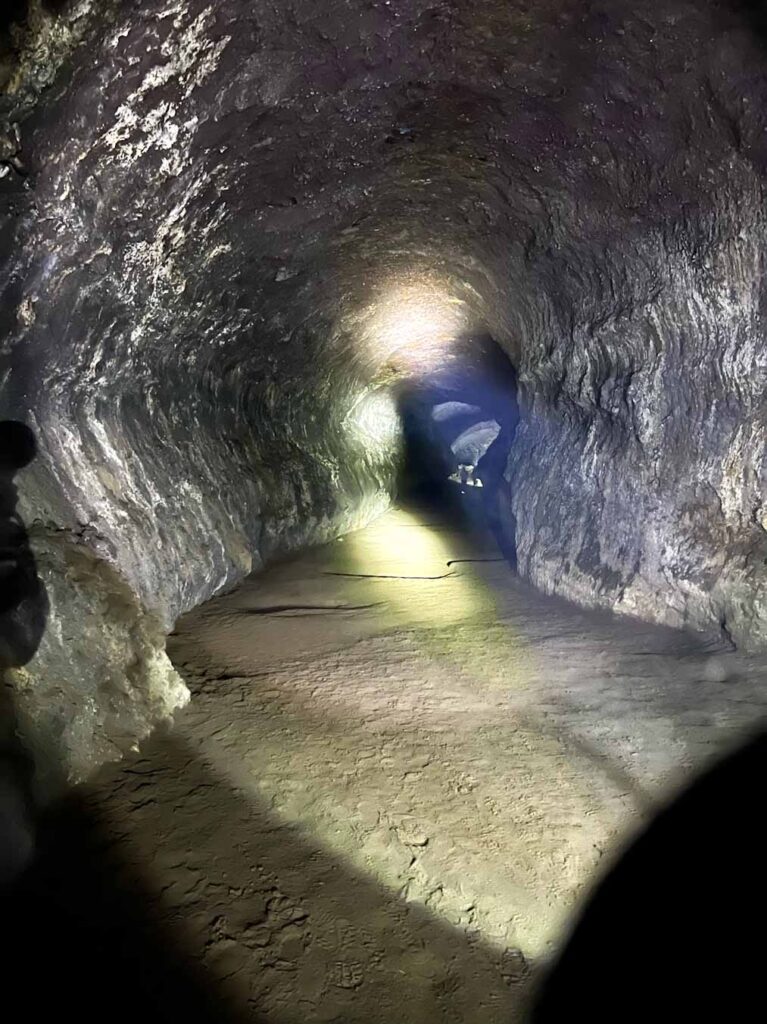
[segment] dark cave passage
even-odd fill
[[[12,0],[0,14],[0,869],[14,874],[32,851],[32,819],[77,785],[88,785],[83,827],[97,821],[127,859],[168,934],[180,935],[248,1017],[280,1024],[365,1020],[493,1022],[520,1014],[527,982],[562,940],[564,922],[603,856],[664,794],[762,720],[767,639],[767,53],[760,5],[739,0],[323,0],[141,0]],[[47,846],[38,878],[55,876],[56,857]]]
[[[443,361],[415,379],[403,381],[397,388],[398,407],[403,426],[404,450],[396,493],[400,504],[448,510],[469,529],[489,532],[511,564],[515,564],[513,516],[509,507],[509,494],[503,483],[519,418],[516,373],[506,353],[491,336],[481,335],[456,341],[445,354]]]

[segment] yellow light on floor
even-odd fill
[[[371,576],[366,582],[367,599],[385,606],[394,623],[422,628],[445,626],[495,614],[494,593],[472,574],[463,572],[448,564],[451,559],[461,555],[454,545],[446,543],[443,533],[427,524],[417,515],[398,509],[364,530],[348,534],[345,540],[345,551],[350,571]],[[450,653],[442,645],[439,656]]]

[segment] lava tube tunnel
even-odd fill
[[[32,1017],[271,1024],[446,1024],[752,1019],[764,941],[750,938],[765,912],[756,829],[767,701],[767,18],[759,2],[720,0],[8,0],[0,12],[0,872],[4,967]]]

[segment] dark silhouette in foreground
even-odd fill
[[[516,569],[517,561],[515,536],[516,532],[516,525],[511,506],[510,496],[503,489],[504,476],[516,428],[516,423],[508,424],[503,421],[499,434],[477,464],[477,473],[483,485],[482,494],[485,522],[504,556],[512,568]]]
[[[617,862],[591,898],[541,992],[531,1019],[534,1024],[586,1021],[590,1024],[638,1022],[743,1022],[764,1019],[766,998],[763,982],[767,912],[763,807],[767,761],[767,733],[763,733],[713,767],[663,810]]]
[[[31,858],[33,850],[33,802],[31,792],[33,767],[18,736],[18,729],[8,671],[24,666],[34,655],[44,632],[48,608],[46,594],[38,575],[26,530],[17,513],[17,493],[14,481],[15,474],[33,461],[36,451],[34,435],[24,423],[8,420],[0,423],[0,881],[14,876]]]
[[[189,1021],[193,1024],[231,1024],[240,1019],[200,966],[180,951],[177,936],[158,923],[152,913],[150,895],[141,878],[126,872],[98,818],[83,800],[74,795],[43,814],[39,829],[39,853],[32,867],[12,885],[0,886],[0,910],[4,924],[0,947],[4,976],[18,985],[25,1016],[32,1021],[64,1017],[92,1023],[106,1019],[117,1022]]]

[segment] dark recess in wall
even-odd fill
[[[25,32],[30,12],[30,0],[4,0],[0,15],[0,89],[13,72],[16,54],[21,38]],[[40,0],[40,6],[44,12],[57,16],[65,11],[71,0]]]
[[[34,435],[24,423],[4,420],[0,425],[0,878],[13,874],[29,855],[32,831],[32,763],[18,736],[18,725],[12,690],[6,678],[6,671],[24,666],[35,655],[44,633],[48,609],[46,591],[39,577],[26,530],[17,513],[17,493],[14,481],[15,474],[33,461],[36,450]]]
[[[735,11],[742,14],[754,32],[762,41],[767,42],[767,5],[764,0],[740,0],[735,7]]]

